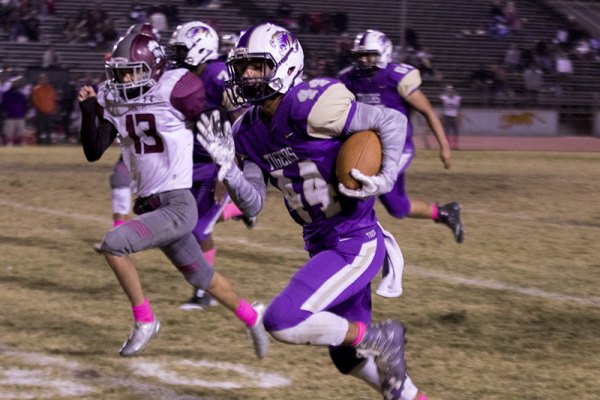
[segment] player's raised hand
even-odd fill
[[[365,198],[373,196],[377,196],[388,192],[391,190],[391,186],[382,174],[372,176],[368,176],[364,174],[357,169],[352,169],[349,174],[355,179],[361,183],[361,188],[354,190],[348,188],[341,183],[339,183],[339,192],[348,197],[361,198]]]
[[[213,111],[202,114],[196,125],[198,131],[196,138],[200,144],[204,147],[214,161],[219,167],[218,176],[218,180],[222,181],[229,170],[234,164],[235,150],[230,121],[223,116],[219,110],[213,110]]]
[[[86,85],[82,87],[81,87],[78,93],[78,94],[77,98],[78,102],[82,102],[88,98],[91,97],[95,97],[96,93],[92,86]]]

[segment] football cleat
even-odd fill
[[[209,307],[213,307],[219,305],[218,301],[211,295],[205,292],[202,296],[198,296],[195,289],[193,296],[186,302],[180,305],[179,309],[187,311],[198,310],[203,310]]]
[[[266,330],[263,324],[263,318],[265,310],[265,305],[261,303],[253,303],[252,305],[253,309],[257,312],[258,316],[254,326],[248,328],[248,333],[252,339],[256,356],[260,359],[263,359],[266,355],[268,351],[269,347],[269,334]]]
[[[233,217],[232,219],[236,221],[242,221],[248,229],[252,229],[256,226],[257,222],[257,217],[248,217],[245,215],[240,215],[242,216]]]
[[[99,254],[101,254],[103,253],[101,248],[102,244],[102,242],[98,242],[92,245],[93,250]]]
[[[357,353],[365,357],[371,355],[375,356],[376,365],[382,380],[381,391],[385,400],[400,400],[402,391],[406,377],[406,365],[404,355],[404,349],[405,341],[404,334],[405,330],[403,326],[400,322],[392,321],[388,321],[370,326],[367,330],[357,349]]]
[[[156,318],[151,322],[146,323],[138,321],[135,321],[132,329],[128,337],[121,348],[119,352],[121,356],[126,357],[134,356],[142,352],[148,345],[152,337],[156,336],[160,328],[160,321]]]
[[[442,206],[438,206],[438,218],[434,221],[437,223],[441,223],[449,227],[452,231],[455,238],[458,243],[462,243],[464,240],[464,226],[460,215],[461,207],[459,203],[453,202]]]

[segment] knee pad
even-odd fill
[[[308,318],[292,327],[278,330],[271,330],[265,325],[275,339],[282,342],[296,344],[326,345],[335,346],[339,346],[345,338],[349,325],[347,320],[329,312],[321,312],[310,315]]]
[[[178,270],[180,271],[187,282],[195,288],[205,290],[209,287],[213,277],[214,273],[213,267],[209,265],[203,260],[205,262],[194,262],[188,265],[182,266],[177,266]]]
[[[124,231],[121,229],[117,228],[113,229],[106,233],[102,241],[101,248],[102,252],[104,252],[118,256],[124,256],[132,253],[133,251],[127,238],[123,233]]]

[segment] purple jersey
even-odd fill
[[[215,61],[207,62],[200,77],[204,85],[206,100],[205,110],[210,110],[218,108],[227,108],[224,82],[228,77],[227,69],[224,62]],[[210,156],[203,147],[199,144],[197,140],[194,140],[194,165],[208,163],[212,164],[212,160]],[[206,179],[214,179],[212,170],[208,176],[206,173],[206,168],[194,168],[194,181],[198,181]],[[216,167],[213,169],[216,171]]]
[[[420,75],[417,68],[407,64],[394,64],[390,63],[386,68],[377,70],[373,75],[366,75],[352,67],[347,68],[340,73],[340,79],[352,93],[356,95],[357,101],[371,105],[392,108],[404,114],[409,120],[407,131],[407,137],[404,152],[414,152],[414,146],[412,140],[412,126],[410,122],[410,117],[411,107],[404,98],[419,88],[421,81]]]
[[[281,190],[284,196],[286,206],[293,219],[302,226],[306,249],[311,252],[333,245],[341,235],[369,227],[376,223],[376,217],[373,208],[374,198],[359,200],[340,195],[337,189],[338,182],[335,175],[335,159],[346,133],[348,124],[354,113],[355,103],[348,101],[342,113],[344,119],[331,136],[309,134],[310,116],[317,114],[321,116],[336,105],[327,103],[331,96],[323,96],[324,92],[344,91],[352,100],[353,97],[337,80],[322,78],[299,84],[285,94],[269,126],[265,123],[257,106],[251,108],[235,126],[236,150],[242,158],[246,158],[258,165],[273,185]]]

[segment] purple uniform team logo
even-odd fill
[[[185,36],[188,38],[193,39],[198,37],[201,38],[206,38],[209,34],[210,33],[208,28],[201,26],[195,26],[186,32]]]
[[[294,36],[290,32],[284,31],[279,31],[271,36],[270,44],[273,48],[277,49],[281,55],[284,55],[290,51],[290,50],[297,51],[298,48],[297,43],[298,43]]]

